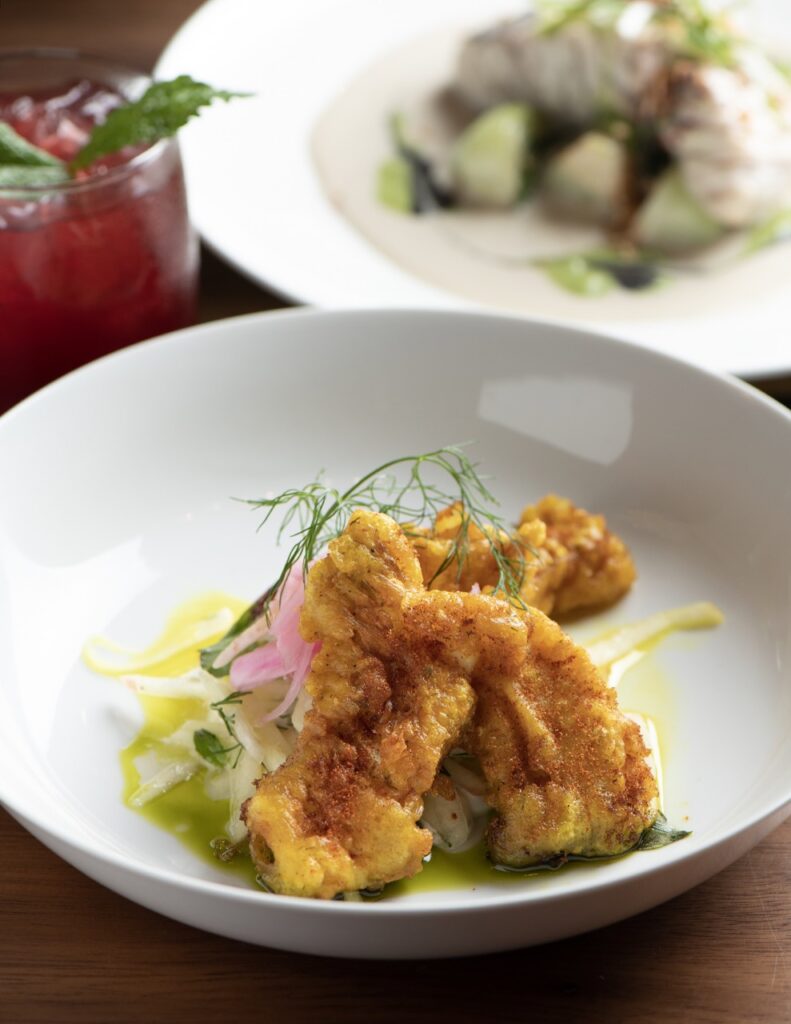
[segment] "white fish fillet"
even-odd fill
[[[603,28],[580,18],[553,32],[544,33],[535,14],[504,23],[467,41],[460,52],[455,86],[464,99],[478,110],[506,101],[527,101],[551,119],[582,129],[607,112],[636,121],[655,121],[661,141],[677,162],[689,192],[716,221],[730,228],[750,227],[791,204],[791,83],[758,48],[745,41],[736,44],[737,64],[731,68],[684,58],[667,24],[653,18],[662,5],[655,0],[633,0],[614,23]]]

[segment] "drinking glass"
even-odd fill
[[[145,147],[130,148],[103,159],[63,184],[29,187],[0,187],[0,411],[62,374],[96,357],[135,342],[194,322],[198,264],[198,242],[189,222],[183,172],[177,140],[168,138]],[[0,117],[39,147],[68,160],[81,147],[90,130],[113,107],[139,96],[148,84],[146,76],[109,62],[70,51],[0,51]]]

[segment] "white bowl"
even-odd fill
[[[108,357],[48,387],[0,420],[0,643],[5,665],[0,684],[0,798],[19,820],[53,850],[97,880],[148,907],[213,932],[287,949],[342,956],[421,957],[478,953],[558,939],[644,910],[704,880],[743,853],[790,813],[791,804],[791,415],[746,387],[636,347],[568,329],[487,316],[402,312],[288,313],[239,319],[188,330]],[[374,904],[325,903],[273,896],[241,887],[122,805],[118,752],[135,731],[135,701],[120,685],[91,675],[79,662],[84,638],[99,632],[139,645],[155,635],[172,606],[201,590],[222,589],[252,598],[272,579],[279,558],[272,539],[231,496],[251,497],[308,481],[322,467],[340,484],[390,457],[472,439],[509,516],[527,500],[553,489],[605,514],[633,547],[641,577],[629,598],[588,630],[703,597],[718,602],[728,618],[720,630],[668,643],[660,655],[676,707],[665,767],[668,816],[677,823],[688,816],[693,836],[662,850],[631,855],[588,871],[556,872],[516,885],[418,894]]]

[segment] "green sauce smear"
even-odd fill
[[[608,293],[617,287],[630,291],[644,291],[655,288],[666,280],[666,275],[652,262],[640,255],[625,255],[615,250],[602,249],[584,253],[572,254],[556,258],[535,260],[534,265],[545,272],[553,282],[573,294],[584,297],[595,298]]]
[[[139,700],[145,715],[143,727],[135,740],[121,752],[120,759],[124,781],[123,798],[126,805],[156,826],[173,835],[203,861],[255,884],[256,873],[247,851],[238,853],[233,859],[225,861],[215,856],[211,844],[216,839],[224,837],[229,811],[227,799],[213,800],[205,790],[205,769],[141,807],[131,803],[131,799],[142,782],[137,766],[138,759],[153,753],[163,762],[173,758],[173,751],[160,740],[171,733],[187,718],[199,715],[201,711],[200,702],[181,699],[141,696]]]

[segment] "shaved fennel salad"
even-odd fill
[[[185,709],[177,727],[134,760],[140,782],[128,797],[128,805],[139,811],[188,780],[200,779],[208,799],[227,802],[227,816],[222,833],[212,838],[211,849],[220,861],[229,861],[246,848],[247,829],[241,819],[242,804],[253,794],[257,780],[265,773],[275,771],[290,755],[312,701],[305,685],[317,646],[305,642],[299,634],[299,618],[304,596],[304,566],[293,564],[273,599],[269,590],[235,620],[230,607],[191,623],[167,647],[155,646],[149,656],[124,650],[111,642],[97,637],[85,644],[84,660],[94,671],[119,678],[137,697],[175,700]],[[485,782],[475,759],[460,749],[446,757],[436,784],[425,798],[421,824],[432,832],[434,848],[453,854],[469,851],[481,841],[490,812],[485,797]],[[613,686],[650,645],[675,631],[708,628],[721,624],[723,615],[712,603],[700,602],[659,613],[612,631],[586,647],[593,662]],[[200,648],[199,664],[180,675],[151,675],[163,661]],[[661,787],[661,768],[657,739],[651,721],[638,713],[629,714],[641,727]],[[661,818],[644,838],[642,848],[655,848],[688,834],[669,829]],[[219,641],[202,646],[225,630]]]

